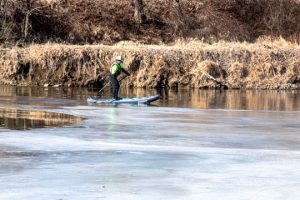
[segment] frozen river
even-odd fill
[[[298,200],[300,195],[300,93],[295,91],[288,92],[266,91],[199,91],[166,91],[160,94],[164,98],[151,106],[134,106],[126,105],[118,106],[88,105],[84,99],[93,93],[87,89],[33,88],[0,87],[0,109],[2,113],[0,133],[0,200],[95,200],[99,199],[114,200],[245,200]],[[134,90],[136,91],[123,91],[123,96],[140,96],[157,94],[157,91]],[[25,120],[27,111],[32,115]],[[12,116],[12,112],[18,113]]]

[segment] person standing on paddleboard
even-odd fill
[[[130,76],[130,73],[126,71],[123,67],[124,59],[122,56],[117,56],[115,60],[115,62],[112,66],[111,65],[109,78],[112,86],[112,90],[113,100],[118,100],[122,99],[122,98],[118,96],[120,85],[120,84],[117,78],[123,72],[128,76]]]

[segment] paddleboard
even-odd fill
[[[157,95],[158,96],[153,96],[137,98],[124,98],[119,100],[105,99],[100,99],[90,98],[92,97],[87,98],[87,102],[90,103],[100,103],[107,104],[111,103],[115,104],[124,103],[143,103],[148,104],[157,100],[161,97]]]

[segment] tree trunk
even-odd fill
[[[170,19],[172,20],[175,27],[175,31],[179,34],[182,35],[183,33],[184,24],[185,24],[184,20],[184,16],[183,16],[180,4],[180,0],[171,0],[169,1],[170,5],[170,9],[171,9],[170,15]]]
[[[24,38],[26,42],[28,39],[29,31],[30,23],[29,19],[31,12],[31,0],[26,0],[26,8],[27,10],[25,18],[24,31]]]
[[[26,42],[28,38],[29,26],[29,21],[30,11],[27,11],[25,19],[24,32],[24,38]]]
[[[143,0],[134,0],[135,11],[134,16],[136,22],[140,24],[145,23],[147,20],[147,18],[144,12],[144,7]]]

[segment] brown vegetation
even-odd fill
[[[27,48],[15,48],[1,51],[0,78],[2,84],[31,85],[45,85],[86,86],[93,85],[100,86],[106,83],[110,65],[116,55],[123,54],[126,59],[125,64],[132,75],[124,81],[126,86],[143,87],[177,87],[200,88],[251,88],[274,89],[300,89],[300,49],[298,45],[281,40],[270,42],[266,40],[254,44],[246,43],[226,43],[222,42],[211,45],[200,42],[178,43],[174,46],[143,45],[130,42],[123,42],[113,46],[95,45],[78,46],[53,44],[41,45],[33,45]]]
[[[267,35],[277,37],[281,36],[287,40],[299,41],[300,27],[300,0],[294,0],[152,0],[148,1],[136,0],[109,1],[105,0],[0,0],[0,42],[33,42],[38,43],[52,41],[79,44],[93,43],[112,44],[120,41],[129,40],[147,44],[171,43],[180,38],[192,38],[210,42],[216,42],[220,40],[235,41],[254,41],[261,36]]]
[[[0,74],[0,82],[5,84],[26,85],[51,85],[82,86],[95,85],[100,86],[105,83],[109,67],[115,56],[122,53],[126,58],[126,64],[133,75],[126,82],[127,86],[142,87],[181,87],[204,88],[242,88],[299,89],[300,79],[300,55],[299,51],[300,33],[300,0],[294,0],[152,0],[148,1],[136,0],[111,1],[103,0],[0,0]]]

